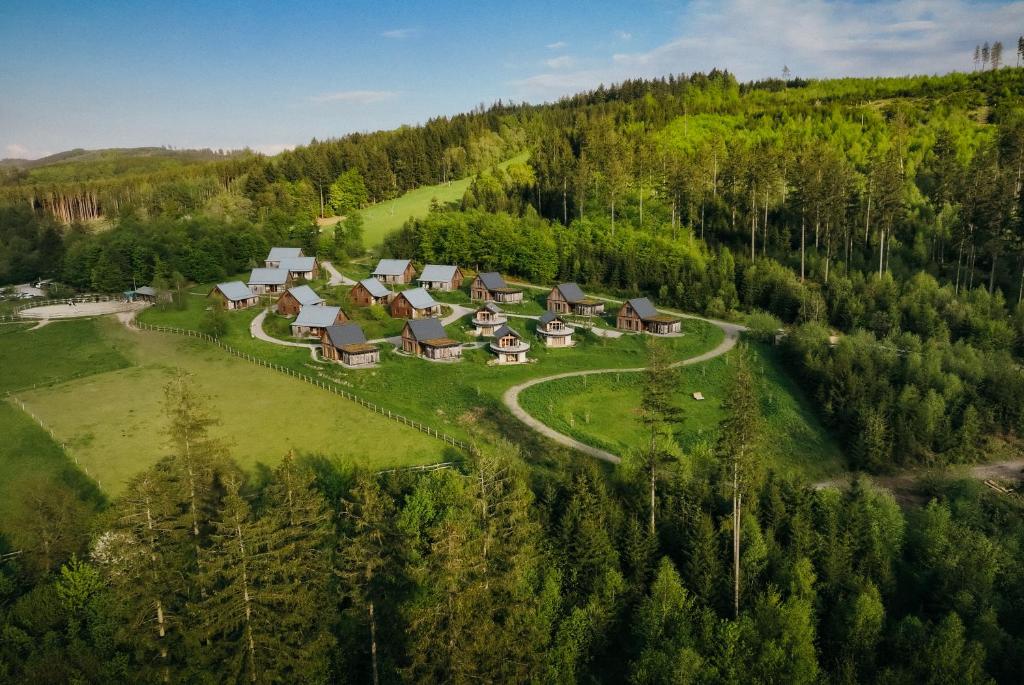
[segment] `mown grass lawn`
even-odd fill
[[[641,398],[642,374],[626,373],[562,379],[533,386],[520,394],[520,402],[529,413],[550,426],[583,442],[623,455],[642,441],[644,432],[636,414]],[[751,344],[748,348],[757,381],[757,392],[764,418],[759,455],[776,470],[813,479],[828,477],[842,470],[844,461],[840,449],[817,419],[803,394],[781,368],[772,349]],[[685,449],[699,442],[717,440],[719,424],[726,414],[723,405],[731,372],[730,361],[738,352],[733,352],[702,364],[678,368],[677,404],[685,413],[676,435]],[[701,392],[706,399],[698,402],[691,397],[693,392]]]
[[[320,455],[343,464],[375,469],[440,461],[449,456],[443,443],[306,383],[227,355],[220,349],[202,341],[161,333],[129,331],[112,319],[97,322],[99,343],[124,354],[132,366],[49,387],[17,394],[27,407],[52,429],[72,457],[76,457],[99,482],[105,493],[118,494],[130,478],[164,455],[163,387],[180,368],[191,375],[221,421],[215,432],[229,443],[231,455],[244,467],[273,466],[287,451]]]
[[[376,204],[361,210],[364,220],[364,243],[370,250],[379,247],[386,235],[399,228],[411,217],[420,217],[427,214],[434,199],[441,204],[460,201],[472,182],[471,176],[448,183],[421,187],[405,193],[397,198]],[[514,162],[524,162],[528,157],[528,153],[523,153],[498,165],[503,168]]]

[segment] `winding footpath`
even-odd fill
[[[250,333],[253,338],[276,345],[309,349],[312,360],[317,361],[318,344],[311,344],[292,342],[279,339],[268,334],[263,329],[263,322],[267,315],[269,310],[265,309],[253,319],[250,325]]]
[[[321,266],[330,274],[330,278],[328,282],[328,286],[337,286],[341,285],[348,286],[352,286],[356,285],[356,281],[343,275],[335,268],[331,262],[327,261],[322,261]]]
[[[533,379],[511,387],[503,394],[502,401],[514,416],[529,427],[557,443],[601,460],[618,464],[622,458],[610,452],[589,445],[557,431],[529,414],[519,403],[519,395],[526,389],[542,383],[567,378],[612,373],[635,373],[645,371],[645,366],[636,368],[615,368],[595,369],[561,373]],[[673,367],[690,365],[707,361],[726,353],[736,345],[740,332],[745,328],[736,324],[706,319],[702,319],[717,326],[723,330],[725,336],[721,343],[714,348],[702,354],[674,363]]]

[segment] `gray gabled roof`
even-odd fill
[[[390,295],[391,291],[379,281],[375,278],[368,278],[360,281],[359,283],[374,297],[385,297]]]
[[[279,269],[291,272],[303,273],[313,271],[315,267],[315,257],[296,257],[281,259]]]
[[[156,296],[156,290],[149,286],[144,286],[136,289],[134,293],[141,295],[153,297]]]
[[[314,290],[307,285],[303,285],[288,289],[288,293],[292,295],[301,305],[315,305],[324,303],[324,299],[317,294]]]
[[[291,327],[303,326],[310,327],[324,327],[332,325],[336,322],[340,311],[340,307],[333,306],[311,305],[311,306],[302,306]]]
[[[642,320],[647,320],[655,318],[659,316],[657,311],[654,306],[648,298],[633,298],[628,300],[628,303]]]
[[[425,288],[415,288],[409,290],[403,291],[399,296],[405,297],[412,307],[418,310],[423,309],[431,308],[437,305],[437,303]]]
[[[557,287],[563,298],[570,304],[582,302],[588,299],[581,289],[576,283],[571,282],[560,284]]]
[[[421,341],[440,339],[445,339],[449,337],[444,329],[439,319],[435,318],[425,318],[408,320],[407,324],[414,339]]]
[[[302,254],[301,248],[289,247],[272,247],[267,257],[267,261],[279,261],[281,260],[300,257]]]
[[[503,310],[495,303],[491,301],[480,307],[480,311],[485,309],[493,313],[499,313]]]
[[[422,273],[417,280],[421,282],[451,282],[455,277],[458,267],[454,265],[436,265],[430,264],[424,266]]]
[[[484,273],[479,273],[478,276],[485,287],[490,291],[499,290],[508,287],[499,272],[486,272]]]
[[[521,339],[521,336],[518,332],[511,328],[506,324],[504,324],[496,330],[493,335],[495,339],[499,339],[504,336],[511,335],[518,339]]]
[[[332,325],[324,328],[331,346],[340,347],[347,345],[362,344],[367,343],[367,339],[363,331],[359,325],[355,323],[346,323],[338,325]]]
[[[562,320],[555,312],[547,311],[539,317],[538,321],[540,325],[546,325],[551,322],[557,319]]]
[[[378,264],[372,275],[398,276],[403,274],[410,263],[409,259],[381,259]]]
[[[286,269],[270,268],[257,268],[252,270],[251,274],[248,281],[249,285],[257,284],[258,285],[282,285],[286,283],[288,278],[289,273]]]
[[[255,298],[256,296],[246,284],[239,281],[233,281],[231,282],[220,283],[215,287],[230,301],[238,301]]]

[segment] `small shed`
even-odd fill
[[[276,268],[257,268],[252,270],[247,284],[255,294],[274,293],[284,292],[290,280],[289,273],[287,270]]]
[[[380,281],[385,284],[404,284],[411,283],[415,275],[415,270],[410,260],[404,259],[381,259],[371,275]]]
[[[303,306],[312,306],[325,304],[325,300],[321,297],[311,288],[307,284],[290,288],[281,295],[278,299],[275,307],[277,314],[288,317],[297,315]]]
[[[258,303],[258,297],[246,284],[239,281],[233,281],[217,284],[211,291],[209,296],[218,299],[224,304],[225,308],[230,310],[245,309]]]
[[[360,281],[350,290],[349,295],[350,300],[358,306],[364,307],[376,304],[383,306],[387,306],[395,294],[375,278],[368,278]]]
[[[379,349],[374,345],[368,342],[362,329],[358,324],[350,322],[338,325],[334,325],[324,328],[321,337],[321,350],[323,358],[339,362],[347,366],[356,367],[365,367],[379,362]]]
[[[321,337],[324,328],[346,322],[347,318],[341,307],[316,305],[302,307],[290,326],[293,337]]]
[[[572,337],[574,329],[570,326],[558,315],[553,312],[549,311],[539,317],[537,321],[536,333],[545,346],[550,348],[569,347],[575,345]]]
[[[416,279],[422,287],[428,290],[449,291],[458,290],[463,284],[464,276],[460,268],[455,265],[437,265],[429,264],[424,266],[421,275]]]
[[[478,301],[495,301],[501,303],[521,303],[523,299],[523,289],[509,287],[499,272],[485,272],[477,274],[471,285],[471,299]]]
[[[404,352],[435,361],[454,361],[461,358],[462,344],[449,337],[438,319],[434,318],[408,320],[402,332],[402,348]]]
[[[418,319],[439,316],[441,312],[440,306],[424,288],[415,288],[398,293],[390,303],[390,315],[395,318]]]

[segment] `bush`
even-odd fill
[[[747,316],[747,325],[749,335],[755,339],[764,342],[772,342],[776,333],[782,326],[781,320],[775,316],[762,310],[755,310]]]
[[[217,304],[206,311],[200,320],[199,325],[199,330],[204,333],[218,339],[227,333],[228,325],[228,316],[222,305]]]

